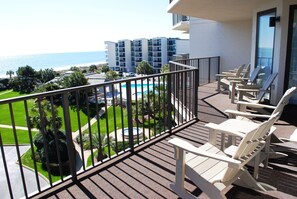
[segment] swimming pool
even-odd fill
[[[134,140],[138,135],[137,131],[138,133],[139,131],[139,137],[143,136],[142,135],[142,129],[138,129],[137,127],[133,127],[133,134]],[[128,128],[124,128],[123,132],[122,133],[126,138],[129,137],[129,129]]]
[[[143,84],[138,84],[134,85],[136,84],[131,84],[131,89],[135,89],[136,86],[137,90],[141,90],[142,88],[143,85],[143,89],[146,90],[147,90],[147,87],[149,87],[149,90],[153,89],[154,84],[152,83],[149,84],[145,83]],[[126,89],[126,84],[124,84],[123,83],[122,88]],[[157,85],[156,83],[155,86]]]

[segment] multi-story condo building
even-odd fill
[[[110,41],[105,41],[105,49],[106,61],[109,65],[109,67],[113,70],[118,71],[120,70],[117,58],[118,56],[117,48],[118,44],[114,42]]]
[[[120,69],[120,71],[126,72],[130,72],[133,71],[132,64],[131,58],[132,60],[131,54],[132,50],[131,49],[131,41],[129,40],[121,40],[119,41],[118,42],[118,46],[117,50],[118,54],[118,65]]]
[[[143,38],[141,39],[136,39],[132,41],[132,53],[131,51],[132,59],[132,68],[135,69],[141,61],[146,60],[148,60],[148,39]],[[134,70],[133,72],[135,72]]]
[[[189,16],[189,22],[188,33],[189,31],[190,58],[201,57],[220,56],[220,67],[221,71],[226,71],[245,63],[251,63],[252,68],[261,67],[261,73],[266,76],[277,71],[278,75],[271,88],[271,94],[270,101],[273,105],[277,103],[287,88],[297,85],[297,68],[296,63],[297,57],[296,48],[297,0],[278,0],[280,1],[264,0],[260,1],[256,0],[244,1],[246,0],[234,0],[228,1],[216,0],[212,1],[192,0],[169,0],[168,12],[176,14],[180,16]],[[175,23],[174,28],[179,29],[186,32],[181,25],[181,23]],[[297,104],[297,93],[291,99],[290,103]],[[173,18],[178,20],[178,17]]]
[[[153,67],[154,71],[154,72],[158,73],[163,65],[167,64],[168,62],[168,57],[167,50],[168,52],[167,38],[163,37],[160,37],[156,38],[152,38],[149,46],[150,46],[149,51],[150,52],[149,55],[150,59],[149,60],[150,65]]]
[[[166,64],[173,59],[176,54],[187,54],[189,51],[189,45],[188,40],[176,38],[156,37],[158,38],[147,39],[143,38],[139,39],[136,39],[132,41],[128,40],[121,40],[116,43],[112,42],[105,42],[106,46],[107,62],[109,66],[112,70],[127,72],[135,72],[136,68],[141,61],[148,61],[153,68],[155,73],[159,73],[162,66]],[[114,51],[111,53],[108,51]]]

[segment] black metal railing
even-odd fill
[[[201,85],[209,83],[216,81],[216,74],[218,74],[220,70],[220,57],[218,56],[214,57],[195,58],[187,59],[180,59],[173,61],[179,63],[180,63],[184,65],[191,66],[199,69],[199,85]],[[185,68],[177,65],[176,65],[174,70],[180,70]]]
[[[190,67],[185,70],[109,82],[101,84],[91,85],[59,90],[0,100],[1,117],[0,123],[7,126],[0,126],[1,165],[1,175],[5,181],[8,197],[28,197],[32,191],[40,192],[45,189],[53,186],[58,182],[63,182],[67,177],[75,181],[78,174],[127,151],[133,152],[135,147],[152,139],[165,132],[169,132],[173,129],[192,120],[197,119],[197,106],[196,101],[198,85],[196,81],[198,70]],[[7,135],[13,138],[13,143],[9,143],[15,150],[21,178],[18,182],[14,182],[13,172],[6,161],[11,157],[6,153]],[[49,187],[41,183],[40,172],[46,177]],[[23,156],[21,152],[23,145],[27,145],[29,149]],[[194,100],[190,103],[185,101],[184,96],[190,96]],[[32,171],[28,180],[28,173],[24,166],[29,167]]]
[[[197,68],[195,63],[203,63],[202,59],[190,59],[188,65],[176,62],[170,62],[171,72],[108,82],[101,84],[83,86],[1,100],[0,105],[1,114],[0,124],[6,124],[0,126],[0,145],[1,155],[0,174],[5,181],[1,186],[6,188],[7,196],[12,198],[29,197],[32,192],[38,193],[70,178],[76,182],[77,175],[99,164],[126,152],[133,152],[136,147],[164,133],[170,132],[174,129],[193,120],[197,120],[197,107],[199,78],[201,69],[208,66],[201,65]],[[19,166],[14,169],[10,168],[8,161],[11,155],[7,153],[8,143],[13,150]],[[16,182],[14,177],[16,172],[20,179]],[[211,63],[218,58],[207,58]],[[28,151],[23,154],[23,147],[27,147]],[[23,167],[29,167],[29,171]],[[45,177],[47,182],[43,183]]]

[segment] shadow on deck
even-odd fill
[[[172,137],[179,137],[188,141],[197,146],[207,141],[208,137],[208,130],[204,127],[205,123],[210,122],[219,123],[227,119],[227,115],[223,111],[228,108],[234,109],[236,105],[231,103],[227,95],[219,94],[215,92],[216,84],[209,84],[199,88],[199,121],[179,130],[171,135],[165,134],[146,144],[137,148],[133,154],[124,154],[108,162],[102,164],[78,176],[77,182],[67,181],[34,197],[37,198],[129,198],[179,198],[170,188],[170,184],[174,181],[175,175],[175,162],[173,148],[167,141]],[[292,153],[287,157],[270,161],[268,169],[260,168],[258,181],[264,182],[276,187],[278,191],[262,192],[258,192],[237,186],[230,186],[228,189],[227,198],[297,198],[297,157],[296,153]],[[285,110],[282,119],[276,123],[277,134],[286,135],[293,132],[297,123],[296,118],[293,117],[296,112],[296,107],[290,107]],[[188,190],[201,198],[208,198],[201,191],[188,180],[185,185]]]

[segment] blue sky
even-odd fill
[[[93,51],[104,50],[104,41],[116,41],[120,39],[152,38],[161,36],[187,38],[187,36],[178,31],[171,30],[172,26],[171,14],[167,13],[168,0],[70,0],[0,0],[0,55],[34,54],[39,53],[68,52]]]

